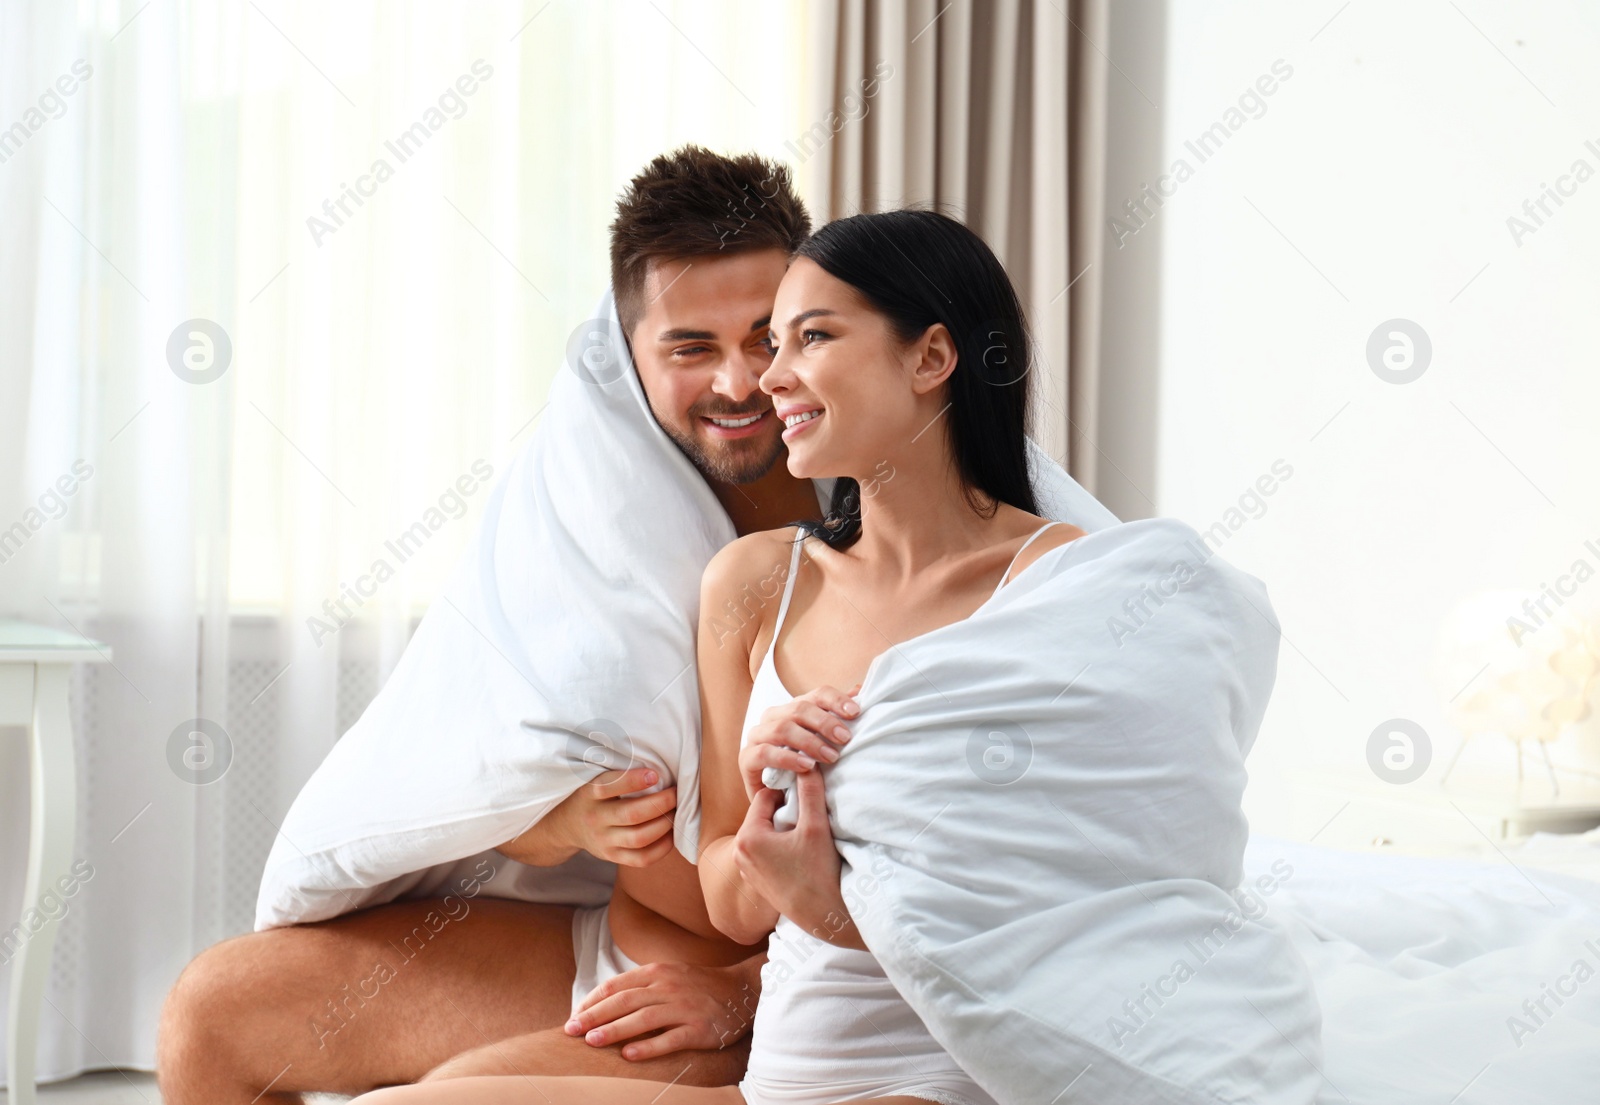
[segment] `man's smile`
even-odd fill
[[[764,431],[771,420],[773,412],[769,409],[751,414],[735,416],[700,416],[700,420],[710,435],[719,439],[738,439],[753,436]]]

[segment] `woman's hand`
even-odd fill
[[[781,792],[764,787],[754,796],[745,820],[734,838],[732,859],[744,883],[784,916],[819,939],[842,946],[866,950],[846,907],[840,887],[841,860],[832,836],[821,772],[807,770],[797,773],[798,821],[792,830],[778,830],[772,821],[784,798]]]
[[[654,962],[616,975],[589,992],[564,1028],[568,1035],[581,1036],[592,1046],[604,1046],[631,1040],[622,1050],[623,1058],[635,1061],[655,1058],[683,1050],[724,1048],[736,1042],[750,1031],[760,991],[760,966],[765,960],[765,953],[729,967],[705,967],[679,963]],[[642,1039],[638,1038],[649,1031],[658,1034]]]
[[[854,721],[861,711],[852,695],[861,688],[859,684],[848,694],[825,685],[781,705],[767,709],[757,724],[751,729],[739,754],[739,767],[748,797],[753,799],[762,788],[762,771],[769,767],[791,771],[799,775],[809,773],[818,761],[833,763],[839,758],[839,750],[851,737],[843,722]]]

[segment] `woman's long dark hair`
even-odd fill
[[[1004,268],[983,240],[963,224],[938,212],[909,209],[841,218],[822,227],[795,251],[858,291],[887,320],[901,341],[913,342],[938,322],[947,327],[957,350],[957,365],[947,380],[949,409],[944,413],[957,469],[974,511],[991,516],[999,501],[1038,514],[1029,474],[1026,435],[1030,405],[1031,348],[1024,311]],[[796,523],[837,550],[847,547],[859,537],[861,525],[860,488],[856,478],[838,478],[825,520]]]

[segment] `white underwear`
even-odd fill
[[[912,1096],[942,1105],[983,1105],[993,1100],[967,1080],[957,1077],[938,1082],[917,1078],[891,1082],[875,1079],[855,1083],[845,1082],[794,1084],[766,1082],[747,1078],[737,1086],[748,1105],[815,1105],[819,1102],[835,1102],[872,1099],[895,1096]]]
[[[901,1095],[919,1097],[946,1105],[996,1105],[993,1098],[982,1090],[937,1043],[870,952],[833,945],[804,932],[782,916],[769,940],[746,1075],[739,1088],[748,1105],[830,1105],[835,1102]]]
[[[573,916],[572,933],[576,972],[572,989],[572,1012],[576,1013],[580,1004],[596,986],[617,975],[640,966],[621,951],[614,942],[609,924],[609,903],[596,906],[576,909]]]
[[[836,948],[801,933],[781,918],[778,931],[769,941],[769,962],[762,968],[763,996],[758,1006],[750,1069],[738,1087],[748,1105],[827,1105],[834,1102],[899,1095],[914,1096],[943,1105],[995,1105],[934,1043],[868,953]],[[617,975],[640,966],[617,948],[609,924],[609,904],[575,909],[572,930],[576,972],[572,989],[573,1012],[596,986]],[[783,976],[770,957],[775,951],[782,963],[785,934],[818,948],[805,965],[808,980]],[[800,1038],[787,1041],[790,1047],[773,1048],[785,1031]],[[807,1060],[796,1064],[795,1044]],[[851,1043],[829,1036],[843,1032]]]

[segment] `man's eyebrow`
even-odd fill
[[[816,308],[798,314],[791,319],[788,325],[791,330],[811,318],[822,316],[833,316],[838,313],[830,309]]]
[[[658,337],[658,341],[665,343],[691,340],[708,341],[715,340],[716,335],[710,331],[686,329],[670,329],[662,332]],[[770,325],[771,315],[766,315],[759,319],[750,326],[751,333],[768,329]]]

